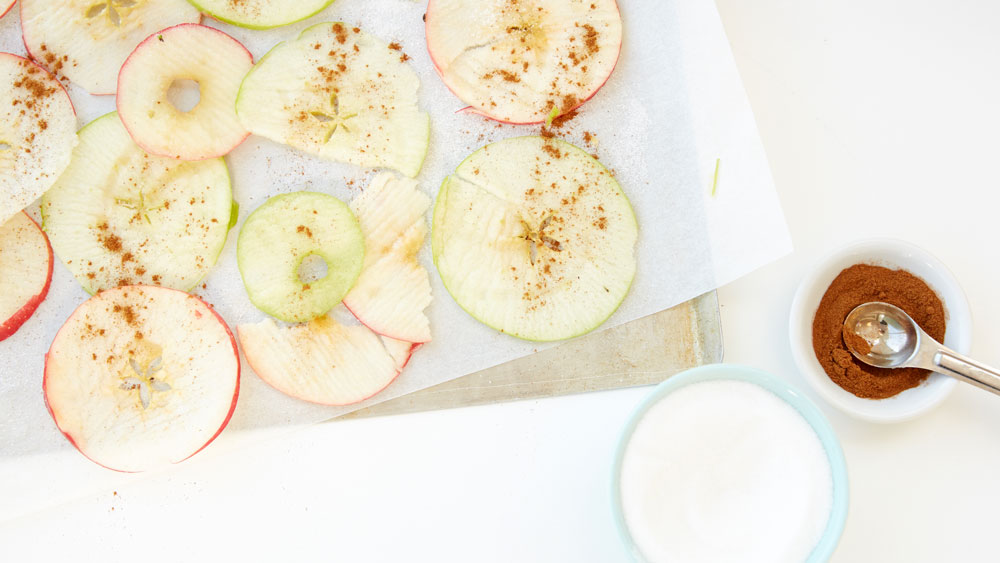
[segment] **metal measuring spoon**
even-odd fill
[[[1000,395],[1000,371],[978,363],[949,349],[933,339],[913,321],[908,314],[896,306],[882,302],[870,302],[858,306],[850,312],[844,322],[843,329],[844,341],[851,353],[862,362],[879,368],[894,368],[911,367],[925,369],[948,375]]]

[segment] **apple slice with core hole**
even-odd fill
[[[64,0],[57,2],[49,0],[21,0],[20,7],[22,33],[25,45],[32,57],[58,76],[64,76],[92,94],[115,94],[119,70],[126,59],[139,43],[154,32],[181,23],[197,23],[201,17],[199,11],[185,0]]]
[[[431,290],[428,273],[417,260],[417,253],[423,245],[427,231],[424,214],[430,205],[430,199],[418,189],[417,181],[397,177],[386,171],[375,176],[367,188],[350,203],[357,217],[365,237],[366,251],[364,269],[354,286],[344,299],[344,305],[364,324],[379,334],[395,339],[412,342],[428,342],[431,338],[429,322],[423,311],[431,302]]]
[[[116,114],[111,112],[93,121],[79,131],[79,144],[74,151],[72,162],[57,182],[42,199],[43,227],[49,235],[56,253],[88,293],[117,286],[138,284],[157,285],[184,290],[194,287],[215,263],[225,243],[231,222],[236,216],[226,164],[222,158],[190,162],[149,155],[133,142]]]
[[[128,286],[100,292],[76,309],[57,334],[46,356],[43,386],[47,407],[60,430],[84,455],[104,467],[133,473],[184,460],[206,447],[226,426],[235,408],[239,390],[240,366],[235,339],[223,320],[202,300],[180,291],[150,286]]]
[[[315,192],[294,192],[273,197],[258,208],[245,221],[238,238],[237,259],[244,284],[251,302],[261,310],[285,322],[305,322],[324,314],[340,302],[356,281],[361,271],[365,253],[364,238],[356,218],[346,204],[329,195]]]
[[[462,308],[486,325],[519,338],[540,341],[560,340],[584,334],[603,323],[618,307],[628,291],[636,270],[635,246],[638,234],[635,217],[629,201],[609,171],[588,153],[564,141],[539,137],[518,137],[487,145],[467,158],[442,184],[434,209],[432,241],[433,256],[444,285]]]
[[[453,93],[479,113],[496,120],[513,123],[538,123],[552,117],[570,112],[595,94],[610,76],[617,62],[622,42],[622,20],[615,0],[560,1],[544,0],[430,0],[426,12],[426,32],[428,51],[441,78]]]
[[[57,79],[29,60],[7,53],[0,53],[0,225],[17,214],[49,189],[69,163],[73,148],[76,143],[76,116],[70,98]]]
[[[387,387],[400,373],[417,345],[381,337],[363,325],[345,325],[338,322],[330,315],[325,315],[306,324],[282,327],[269,318],[254,324],[246,324],[238,326],[238,335],[249,366],[268,384],[286,394],[307,401],[327,405],[344,405],[356,403],[371,397]]]
[[[188,0],[195,6],[215,19],[235,25],[252,29],[268,29],[293,23],[310,17],[321,11],[333,2],[333,0]]]
[[[417,107],[419,80],[396,44],[389,45],[361,31],[341,23],[322,23],[306,29],[297,39],[278,44],[257,63],[244,80],[236,104],[237,112],[245,127],[253,133],[323,158],[362,166],[392,168],[412,177],[419,172],[429,144],[429,116]]]
[[[50,286],[53,269],[53,254],[47,238],[42,230],[27,214],[22,212],[16,215],[0,226],[0,310],[0,342],[14,334],[31,316],[45,298]]]
[[[116,103],[120,118],[135,142],[151,154],[186,160],[198,160],[222,156],[240,144],[249,134],[240,123],[235,111],[236,96],[243,78],[253,65],[252,55],[237,41],[223,32],[198,24],[182,24],[155,33],[141,43],[125,62],[119,74]],[[196,82],[200,98],[195,106],[186,111],[174,105],[168,98],[168,91],[185,81]]]

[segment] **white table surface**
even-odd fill
[[[633,406],[649,392],[644,388],[273,431],[255,445],[232,452],[208,449],[173,472],[148,477],[0,527],[0,560],[159,560],[518,561],[612,562],[625,559],[612,526],[608,496],[609,464],[618,433]],[[997,210],[1000,199],[1000,3],[993,0],[755,0],[717,0],[758,122],[796,247],[796,253],[720,290],[727,361],[760,366],[805,389],[789,355],[787,317],[793,290],[812,262],[834,248],[862,236],[893,236],[910,240],[944,259],[963,284],[975,313],[974,356],[1000,366],[1000,231]],[[1000,397],[961,385],[940,408],[914,421],[888,427],[857,422],[821,404],[841,439],[849,466],[851,505],[846,530],[833,561],[995,561],[996,500],[1000,499]]]

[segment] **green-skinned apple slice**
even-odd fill
[[[12,335],[28,320],[45,298],[50,286],[53,269],[53,254],[47,238],[42,230],[28,215],[21,212],[0,225],[0,342]]]
[[[155,33],[141,43],[125,62],[119,74],[116,102],[119,116],[135,142],[151,154],[185,160],[200,160],[225,155],[242,142],[250,133],[241,125],[235,111],[236,96],[243,78],[253,65],[252,55],[238,41],[216,29],[197,24],[181,24]],[[201,97],[193,108],[185,112],[172,104],[167,95],[171,85],[184,80],[196,81]]]
[[[486,325],[519,338],[538,341],[560,340],[586,333],[603,323],[617,308],[628,291],[636,269],[635,246],[639,232],[630,203],[611,173],[588,153],[564,141],[539,137],[519,137],[487,145],[467,158],[442,184],[434,209],[432,245],[434,259],[445,286],[460,306]]]
[[[539,123],[554,115],[568,113],[592,97],[607,80],[616,65],[622,40],[622,20],[615,0],[560,1],[544,0],[430,0],[426,12],[426,34],[429,53],[439,74],[447,86],[476,112],[500,121],[515,123]]]
[[[431,288],[427,271],[417,260],[417,254],[425,241],[427,229],[424,214],[431,204],[430,199],[418,189],[417,181],[397,177],[390,173],[384,172],[375,176],[367,188],[350,203],[365,236],[366,252],[364,268],[356,283],[344,299],[344,305],[364,324],[379,334],[395,339],[411,342],[428,342],[431,338],[429,322],[423,311],[431,303]]]
[[[429,140],[429,116],[417,107],[419,80],[400,52],[370,35],[341,23],[322,23],[306,29],[297,39],[278,44],[256,64],[244,80],[237,101],[237,112],[245,127],[253,133],[326,159],[370,167],[392,168],[412,177],[417,175],[426,154]]]
[[[264,312],[286,322],[305,322],[324,314],[340,302],[356,281],[361,271],[365,253],[364,238],[356,218],[347,205],[332,196],[315,192],[295,192],[270,198],[247,218],[239,235],[237,251],[238,264],[247,293],[252,303]],[[326,270],[325,275],[311,275],[318,267]]]
[[[387,387],[401,372],[417,344],[389,339],[382,337],[363,325],[345,325],[338,322],[329,314],[305,324],[282,327],[270,319],[254,324],[239,325],[237,330],[243,351],[252,370],[271,386],[286,394],[310,402],[327,405],[344,405],[356,403],[371,397]]]
[[[79,132],[79,142],[69,166],[41,201],[43,225],[58,256],[89,293],[124,285],[156,285],[184,290],[194,287],[215,263],[224,246],[234,209],[227,166],[221,158],[190,162],[149,155],[133,142],[116,114],[111,112],[91,122]]]
[[[184,292],[158,287],[130,286],[100,292],[76,309],[56,335],[46,356],[43,387],[47,407],[60,430],[81,453],[100,465],[120,471],[135,472],[185,460],[207,446],[226,426],[235,408],[239,391],[240,367],[235,339],[226,325],[208,304]]]
[[[76,115],[69,97],[57,79],[29,60],[7,53],[0,53],[0,224],[17,214],[49,189],[69,163],[73,148],[76,143]]]
[[[202,15],[185,0],[35,0],[20,0],[21,25],[24,42],[31,56],[50,71],[59,76],[64,76],[92,94],[115,94],[119,70],[126,59],[139,43],[154,32],[180,23],[197,23]]]
[[[252,29],[268,29],[293,23],[310,17],[321,11],[333,2],[333,0],[188,0],[195,6],[215,19],[235,25]]]

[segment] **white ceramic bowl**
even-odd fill
[[[907,420],[926,412],[944,400],[958,382],[954,378],[933,372],[921,385],[886,399],[876,400],[860,398],[841,388],[828,377],[815,356],[812,344],[812,322],[821,299],[831,283],[840,272],[855,264],[861,263],[905,270],[924,280],[942,299],[946,314],[946,331],[944,344],[962,354],[967,354],[971,346],[972,322],[969,304],[957,280],[942,262],[924,250],[910,243],[892,239],[873,239],[856,242],[840,249],[821,261],[801,282],[792,303],[789,329],[792,353],[796,364],[814,390],[833,406],[852,416],[874,422],[889,423]]]

